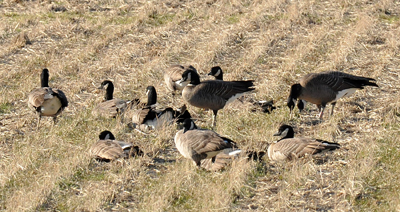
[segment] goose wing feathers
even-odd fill
[[[367,85],[374,86],[378,86],[373,82],[370,81],[376,81],[372,78],[369,78],[358,76],[353,75],[341,72],[331,71],[325,71],[327,72],[316,73],[312,73],[308,74],[301,79],[300,83],[303,87],[314,86],[327,86],[335,91],[339,91],[351,88],[356,88],[361,89]]]
[[[204,159],[208,157],[206,153],[217,152],[224,150],[223,149],[236,147],[235,143],[229,139],[221,137],[216,133],[212,131],[208,130],[203,130],[193,129],[195,130],[190,130],[184,133],[182,131],[178,132],[179,139],[176,141],[178,149],[185,157],[191,157],[191,155],[201,155],[201,158]]]
[[[49,87],[40,87],[42,88],[37,88],[31,91],[28,96],[28,104],[36,108],[41,106],[45,100],[53,98],[53,94],[54,94],[53,90]]]
[[[123,113],[126,107],[127,106],[126,101],[119,99],[110,99],[112,100],[105,101],[100,103],[94,110],[94,112],[99,114],[103,116],[112,117],[116,117],[119,113]]]
[[[320,140],[303,138],[289,138],[287,139],[283,139],[276,143],[272,144],[269,148],[268,154],[270,159],[275,160],[283,160],[287,159],[290,160],[296,158],[301,157],[307,154],[315,154],[320,152],[324,150],[333,150],[339,148],[340,144],[332,143]]]
[[[94,155],[99,158],[111,160],[114,160],[125,156],[125,153],[123,147],[127,148],[133,146],[123,142],[111,140],[100,140],[91,146],[90,152],[93,156]]]

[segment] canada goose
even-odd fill
[[[183,88],[190,82],[181,82],[180,80],[182,77],[182,75],[185,71],[190,70],[197,72],[197,71],[193,66],[189,65],[171,65],[164,73],[164,80],[168,89],[173,92],[174,95],[177,89],[178,90],[183,90]]]
[[[227,103],[231,102],[235,99],[247,92],[254,90],[256,88],[252,88],[254,80],[242,81],[231,81],[209,80],[201,82],[198,73],[192,70],[186,70],[182,75],[182,79],[179,81],[186,83],[190,83],[183,89],[182,93],[183,99],[189,104],[193,106],[205,109],[209,109],[213,110],[213,129],[216,125],[216,118],[218,110],[222,109]]]
[[[129,157],[138,155],[139,156],[143,155],[143,153],[139,148],[138,146],[134,146],[130,143],[128,143],[121,141],[116,141],[114,135],[109,131],[104,131],[100,133],[99,138],[100,140],[92,145],[90,151],[91,154],[95,156],[98,160],[107,162],[120,158],[127,158]]]
[[[277,161],[292,160],[303,156],[307,154],[313,155],[321,152],[327,150],[331,151],[340,148],[340,145],[337,143],[333,143],[325,141],[319,139],[303,138],[294,138],[294,132],[292,127],[288,125],[282,125],[279,129],[278,133],[274,134],[274,136],[282,136],[282,138],[276,142],[271,144],[268,149],[268,156],[270,160]]]
[[[28,94],[28,105],[34,108],[38,115],[38,119],[37,126],[38,128],[42,116],[49,116],[53,118],[55,124],[57,116],[64,110],[64,108],[68,106],[68,101],[65,95],[61,90],[49,87],[48,83],[49,77],[49,71],[45,67],[42,71],[40,76],[41,80],[41,87],[33,90]]]
[[[208,74],[208,75],[213,76],[214,76],[216,80],[223,80],[223,72],[220,66],[215,66],[213,67],[212,67],[209,73]]]
[[[99,104],[98,104],[95,109],[94,107],[93,114],[98,114],[102,116],[107,117],[114,118],[123,113],[126,109],[134,104],[138,104],[140,100],[136,99],[132,101],[129,101],[116,98],[113,98],[114,87],[113,83],[109,80],[104,80],[101,84],[101,86],[97,89],[104,89],[106,86],[106,92],[104,101]]]
[[[146,88],[146,92],[148,97],[148,101],[146,106],[140,109],[136,110],[133,114],[132,118],[132,122],[137,126],[145,128],[160,129],[160,128],[173,122],[177,117],[177,122],[182,122],[182,118],[186,117],[187,118],[191,118],[190,113],[186,109],[185,105],[180,109],[176,111],[169,107],[163,110],[157,110],[153,108],[157,101],[157,95],[156,90],[153,85]]]
[[[252,99],[249,99],[247,102],[251,103],[253,108],[252,110],[253,112],[257,111],[261,111],[265,113],[270,113],[276,108],[273,104],[273,100],[267,101],[264,100],[260,101],[256,101]],[[223,72],[219,65],[214,67],[212,67],[210,72],[207,75],[214,76],[216,80],[223,80]],[[242,103],[245,103],[245,101],[241,98],[237,99]]]
[[[341,72],[333,71],[326,71],[328,72],[315,73],[311,73],[306,75],[300,79],[300,83],[291,85],[290,93],[287,104],[291,111],[293,110],[295,102],[298,99],[305,100],[314,104],[316,104],[320,112],[319,116],[322,120],[323,113],[327,103],[331,103],[332,105],[331,116],[333,113],[334,107],[338,99],[353,94],[356,90],[365,88],[363,86],[372,86],[379,87],[376,83],[371,81],[376,81],[375,79],[358,76],[353,75]]]
[[[231,150],[236,147],[236,143],[227,138],[223,137],[219,135],[215,132],[211,130],[202,129],[198,129],[194,123],[191,119],[185,119],[183,124],[184,128],[176,133],[174,139],[176,146],[178,150],[185,158],[192,159],[199,168],[201,165],[201,161],[205,159],[212,158],[212,161],[215,161],[217,154],[227,149]],[[236,151],[232,151],[228,154],[230,155],[238,154],[236,153],[242,150],[238,150]]]

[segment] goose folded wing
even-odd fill
[[[91,154],[97,156],[98,158],[102,158],[110,160],[113,160],[124,156],[124,152],[123,149],[118,143],[111,140],[101,140],[94,144],[93,144],[90,150]]]

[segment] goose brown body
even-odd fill
[[[271,144],[268,149],[268,155],[269,159],[275,161],[279,161],[292,160],[297,158],[302,157],[308,154],[311,155],[319,153],[323,151],[330,150],[334,150],[341,147],[339,144],[321,140],[320,139],[304,138],[294,138],[294,132],[292,127],[287,125],[282,125],[279,130],[279,131],[276,135],[282,135],[284,132],[284,137],[276,142]]]
[[[28,105],[32,108],[38,113],[39,117],[38,122],[38,127],[42,115],[43,116],[48,116],[53,117],[55,123],[57,117],[64,109],[64,108],[68,106],[68,101],[65,94],[61,90],[54,88],[48,87],[48,82],[49,74],[48,69],[43,69],[41,75],[41,87],[32,90],[28,95]]]
[[[178,131],[175,136],[174,140],[177,148],[180,153],[185,157],[193,160],[197,166],[201,166],[201,160],[209,158],[214,158],[219,153],[225,149],[231,149],[236,147],[236,144],[231,140],[227,138],[223,137],[219,135],[215,132],[210,130],[200,129],[188,129],[187,118],[184,123],[184,129]],[[193,126],[195,126],[193,122]]]
[[[130,156],[138,155],[142,155],[143,153],[137,146],[133,146],[133,144],[121,141],[117,141],[111,132],[107,131],[103,131],[99,136],[99,140],[91,146],[90,151],[91,154],[97,158],[101,160],[109,161],[118,159],[119,158],[127,158]]]
[[[307,101],[317,105],[320,111],[320,118],[322,118],[323,112],[325,107],[327,103],[332,103],[332,109],[331,114],[333,114],[333,110],[337,100],[340,98],[348,96],[354,93],[357,89],[362,89],[366,86],[373,86],[378,87],[373,78],[368,78],[335,71],[325,71],[327,72],[315,73],[311,73],[306,75],[300,79],[300,83],[292,85],[290,93],[288,100],[288,107],[292,110],[294,107],[294,101],[298,99]]]

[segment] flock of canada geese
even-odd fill
[[[92,110],[94,115],[113,118],[124,115],[130,114],[132,121],[132,126],[139,130],[148,129],[157,130],[176,121],[181,128],[176,134],[174,139],[176,147],[181,154],[188,159],[192,159],[196,166],[209,170],[219,170],[225,167],[232,159],[245,155],[253,159],[259,159],[266,153],[269,159],[275,161],[293,160],[308,154],[312,155],[327,150],[334,150],[340,147],[339,144],[317,139],[294,137],[294,129],[288,125],[282,125],[276,135],[282,138],[268,147],[267,153],[243,151],[238,148],[235,142],[228,138],[222,136],[212,130],[198,128],[193,120],[185,105],[178,109],[169,108],[161,109],[156,109],[157,93],[153,86],[147,87],[146,91],[148,99],[146,103],[142,103],[137,99],[129,101],[113,98],[114,86],[111,81],[106,80],[101,83],[100,89],[106,89],[105,99]],[[212,68],[208,75],[214,76],[215,80],[200,81],[200,77],[196,69],[190,65],[172,65],[164,72],[164,78],[167,88],[174,94],[181,92],[184,103],[192,106],[213,111],[212,129],[217,125],[217,113],[229,103],[246,93],[255,90],[253,80],[241,81],[224,81],[222,69],[218,66]],[[308,74],[301,78],[300,82],[292,85],[290,90],[287,105],[292,113],[296,103],[299,110],[303,110],[305,102],[316,104],[319,110],[319,118],[322,119],[325,108],[328,103],[332,104],[331,116],[337,100],[350,95],[358,89],[362,89],[366,86],[378,86],[373,78],[362,77],[335,71]],[[37,128],[42,116],[53,117],[54,122],[68,104],[67,96],[60,90],[49,86],[49,69],[43,69],[41,75],[41,87],[31,91],[28,96],[28,103],[38,114]],[[102,131],[99,136],[99,141],[93,144],[90,151],[98,160],[107,161],[143,154],[139,147],[122,141],[118,141],[110,131]],[[270,112],[275,108],[272,101],[241,100],[236,101],[248,101],[264,112]]]

